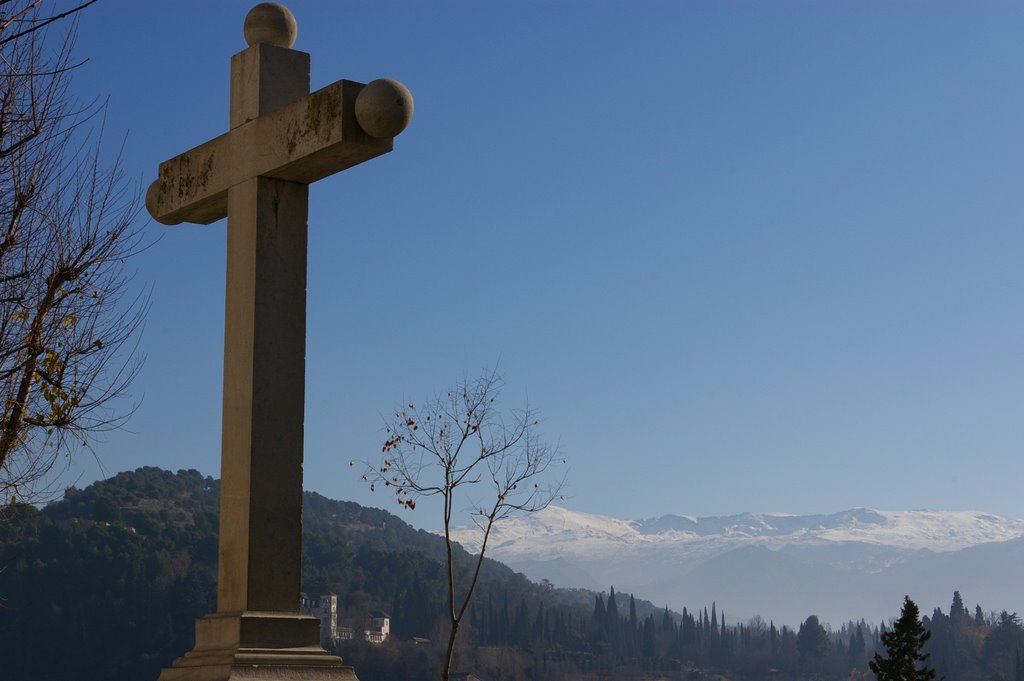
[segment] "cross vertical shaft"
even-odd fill
[[[228,218],[220,536],[218,579],[218,612],[296,611],[300,589],[301,517],[304,390],[306,261],[308,185],[256,176],[228,189]],[[231,129],[309,94],[309,56],[303,52],[257,43],[232,58]]]

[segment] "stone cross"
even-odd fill
[[[201,679],[355,678],[351,670],[320,647],[319,619],[299,614],[304,396],[305,306],[308,184],[392,150],[394,136],[404,129],[412,116],[412,95],[400,84],[383,78],[367,85],[343,80],[309,93],[309,54],[291,49],[298,29],[288,9],[276,3],[260,3],[247,14],[243,31],[249,47],[231,58],[230,132],[160,164],[158,178],[148,189],[145,202],[151,215],[162,224],[211,223],[227,216],[227,264],[221,491],[217,611],[197,621],[195,648],[162,672],[160,680]]]

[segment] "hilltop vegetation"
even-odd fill
[[[6,507],[0,529],[0,649],[5,679],[155,679],[161,668],[193,646],[193,620],[214,609],[219,482],[194,471],[171,472],[144,467],[66,494],[64,499],[41,510],[25,505]],[[543,681],[611,677],[683,679],[868,679],[867,661],[879,646],[879,626],[850,622],[833,631],[810,615],[797,631],[758,618],[742,623],[728,621],[715,605],[676,613],[622,594],[559,589],[533,582],[489,560],[453,669],[471,671],[486,681]],[[363,681],[426,681],[438,678],[439,647],[413,638],[438,640],[443,618],[442,538],[413,528],[389,513],[306,493],[304,511],[303,589],[312,594],[336,592],[341,617],[361,618],[374,609],[390,613],[394,639],[382,645],[345,641],[338,650]],[[946,679],[1024,681],[1024,631],[1016,614],[968,612],[957,593],[948,615],[938,609],[923,620],[933,633],[927,647],[933,664]]]

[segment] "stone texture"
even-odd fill
[[[400,83],[391,79],[377,79],[365,86],[356,96],[355,113],[358,124],[371,137],[381,139],[391,138],[401,133],[407,126],[411,120],[414,108],[412,94]]]
[[[147,194],[147,207],[154,218],[164,224],[176,224],[185,221],[207,225],[225,217],[227,213],[227,189],[248,177],[261,176],[308,184],[393,150],[393,139],[374,139],[355,122],[355,98],[364,86],[343,79],[270,114],[250,121],[230,132],[160,164],[158,178]],[[260,154],[248,153],[259,148]],[[250,49],[266,48],[261,45]]]
[[[243,32],[248,45],[253,46],[260,43],[264,43],[279,47],[288,48],[292,47],[297,37],[297,24],[290,10],[279,3],[265,2],[253,7],[247,15],[243,27]]]
[[[230,679],[304,679],[330,681],[358,681],[352,668],[341,665],[341,659],[326,652],[319,645],[319,620],[312,616],[273,612],[248,612],[237,615],[211,614],[197,622],[196,647],[160,674],[159,681],[226,681]]]
[[[299,607],[300,581],[303,422],[304,414],[304,384],[307,185],[258,176],[229,189],[228,247],[222,447],[220,544],[218,578],[218,610],[223,613],[250,610],[294,611]]]

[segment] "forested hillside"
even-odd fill
[[[219,481],[192,471],[169,472],[152,467],[119,474],[81,490],[68,488],[63,499],[40,510],[23,504],[0,509],[0,656],[4,679],[155,679],[161,668],[193,646],[194,620],[215,609]],[[359,617],[374,609],[390,612],[396,637],[430,636],[443,618],[443,538],[414,528],[390,513],[308,493],[304,497],[303,589],[310,593],[337,592],[342,614]],[[534,601],[543,590],[497,562],[486,561],[480,589],[484,596]],[[549,601],[584,609],[592,596],[588,593],[549,589]]]
[[[170,472],[145,467],[67,494],[41,511],[30,506],[7,507],[0,522],[0,655],[3,679],[153,681],[163,666],[193,646],[193,620],[214,609],[219,482],[193,471]],[[865,671],[882,633],[876,624],[850,622],[833,630],[810,615],[797,631],[774,625],[770,619],[733,622],[713,604],[677,613],[611,590],[603,594],[532,583],[500,564],[489,561],[452,669],[472,672],[485,681],[545,681],[609,677],[697,679],[873,678]],[[393,638],[383,645],[346,641],[338,651],[365,681],[431,681],[439,678],[439,649],[429,641],[441,639],[444,623],[443,539],[414,529],[390,513],[306,493],[304,511],[303,589],[311,594],[338,593],[340,617],[361,618],[374,609],[391,614]],[[948,615],[937,609],[924,621],[934,634],[928,644],[933,663],[947,679],[1024,681],[1024,631],[1016,614],[968,611],[957,593]]]

